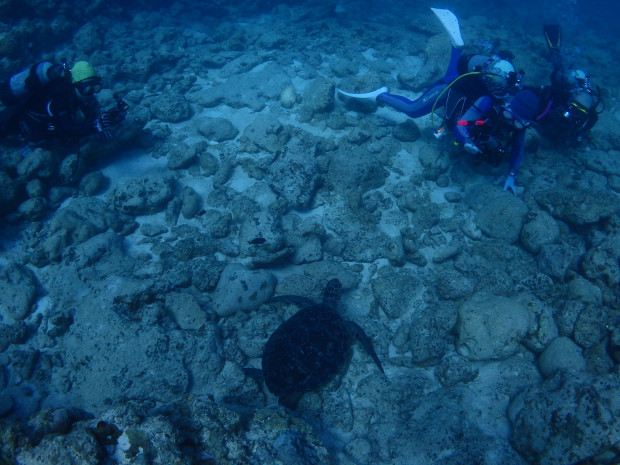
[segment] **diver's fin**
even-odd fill
[[[361,99],[376,99],[378,95],[388,92],[390,90],[386,87],[382,87],[372,92],[358,94],[346,92],[340,89],[336,89],[337,92],[341,94],[350,98]]]
[[[449,35],[452,46],[456,48],[461,48],[465,45],[461,36],[460,29],[457,17],[450,10],[444,9],[430,8],[433,12],[438,18],[442,24],[443,27],[448,34]]]
[[[544,25],[543,27],[545,38],[547,42],[549,49],[552,50],[559,49],[561,45],[561,30],[560,25],[554,24],[552,25]]]

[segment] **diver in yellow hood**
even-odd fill
[[[56,137],[63,139],[72,139],[99,133],[107,137],[111,135],[110,128],[122,122],[126,116],[127,106],[121,99],[116,96],[117,106],[103,113],[95,95],[102,90],[102,82],[91,64],[85,61],[77,61],[70,70],[66,64],[54,64],[44,61],[35,64],[0,83],[0,100],[7,108],[0,112],[0,137],[11,135],[21,136],[28,141],[38,143]]]

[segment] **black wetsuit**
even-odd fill
[[[20,135],[30,142],[39,142],[54,137],[65,139],[78,138],[99,132],[96,123],[100,113],[100,107],[95,97],[82,98],[78,96],[69,75],[58,80],[51,82],[34,92],[24,101],[10,106],[0,112],[0,137],[8,135]]]
[[[554,141],[574,147],[579,145],[598,121],[597,108],[600,102],[600,88],[592,89],[586,77],[581,83],[570,77],[570,73],[576,71],[565,66],[562,55],[558,47],[551,50],[551,61],[553,68],[551,75],[551,85],[545,87],[542,91],[543,99],[546,103],[545,110],[537,119],[536,129],[543,135]]]

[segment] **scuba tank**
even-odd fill
[[[34,94],[49,84],[65,77],[67,73],[65,65],[54,64],[44,61],[36,64],[12,76],[6,81],[0,84],[0,102],[7,106],[14,105],[25,101]]]
[[[582,70],[570,70],[566,75],[564,82],[566,89],[565,100],[552,110],[549,121],[556,138],[560,138],[567,146],[576,146],[580,144],[598,120],[599,107],[601,103],[600,89],[592,87],[588,77]]]

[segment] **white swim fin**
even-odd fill
[[[380,94],[388,92],[389,89],[386,87],[382,87],[372,92],[358,94],[346,92],[340,89],[336,89],[337,92],[350,98],[363,99],[375,99]]]
[[[460,29],[457,17],[450,10],[444,9],[431,8],[431,9],[441,22],[444,29],[449,35],[452,46],[456,48],[461,48],[464,46],[464,42],[461,36]]]

